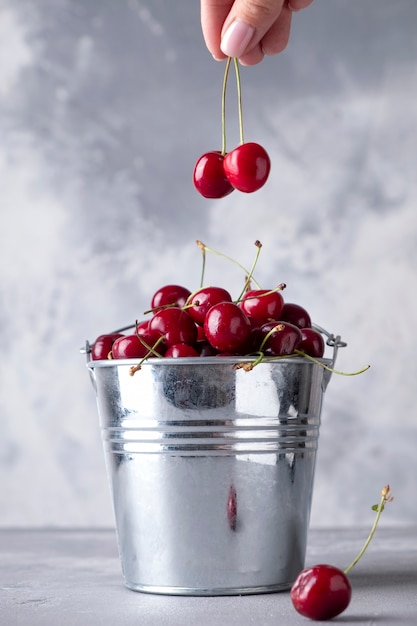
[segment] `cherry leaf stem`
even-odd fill
[[[222,94],[221,115],[222,137],[222,148],[221,153],[224,157],[226,153],[226,90],[229,71],[232,58],[228,57],[226,64],[223,81]]]
[[[221,257],[229,261],[241,269],[245,273],[246,277],[249,273],[247,269],[233,258],[226,255],[225,254],[211,248],[199,240],[195,241],[200,248],[200,249],[213,254]],[[251,278],[255,284],[259,289],[261,288],[258,282],[254,279],[253,274]]]
[[[347,575],[357,563],[361,558],[369,545],[374,535],[380,519],[382,513],[385,507],[385,503],[393,500],[393,496],[391,494],[389,485],[386,485],[381,492],[381,498],[379,503],[376,508],[377,513],[372,527],[370,532],[362,548],[358,554],[348,567],[344,569],[344,573]]]
[[[244,134],[243,123],[242,102],[241,81],[239,63],[237,58],[234,58],[234,62],[236,77],[237,88],[238,102],[238,116],[239,122],[240,144],[243,145],[244,143]]]

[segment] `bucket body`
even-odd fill
[[[134,361],[90,361],[88,365],[96,391],[106,462],[112,493],[119,552],[126,585],[133,590],[157,593],[192,595],[219,595],[269,592],[288,589],[304,565],[323,394],[329,374],[318,364],[299,357],[260,363],[251,372],[233,368],[237,358],[223,357],[173,359],[147,359],[133,377],[129,374]]]

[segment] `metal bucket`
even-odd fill
[[[130,589],[146,592],[187,595],[220,595],[270,592],[288,589],[304,565],[322,401],[331,374],[320,365],[299,357],[261,363],[252,370],[234,369],[236,357],[149,358],[133,377],[128,371],[137,360],[89,361],[88,366],[96,392],[108,474],[111,486],[119,550],[125,583]],[[334,348],[333,358],[321,361],[333,366],[340,339],[331,337]]]

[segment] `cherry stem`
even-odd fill
[[[143,312],[143,315],[147,315],[153,313],[169,308],[176,307],[178,303],[174,302],[156,306]]]
[[[234,370],[242,369],[247,372],[250,371],[260,363],[264,361],[264,354],[262,351],[258,351],[252,354],[254,356],[258,355],[256,359],[254,361],[246,362],[241,362],[234,364],[233,369]]]
[[[222,149],[221,153],[224,157],[226,153],[226,89],[228,76],[230,67],[231,59],[232,58],[228,57],[226,64],[224,76],[223,80],[222,97],[221,115],[222,127]]]
[[[270,337],[276,332],[283,330],[285,324],[279,323],[271,329],[265,336],[262,341],[259,350],[262,352],[265,345]]]
[[[201,241],[197,240],[197,245],[199,246],[202,253],[202,267],[200,283],[200,288],[202,288],[204,284],[204,280],[206,264],[206,246]]]
[[[251,277],[249,277],[249,281],[247,280],[245,285],[246,289],[242,293],[240,297],[234,303],[238,303],[244,300],[248,300],[255,299],[261,297],[265,297],[273,294],[274,293],[284,290],[286,288],[286,284],[285,283],[281,283],[276,287],[273,289],[269,290],[264,293],[251,295],[252,296],[243,297],[248,291],[248,287],[250,283]]]
[[[148,351],[148,356],[151,354],[161,359],[162,355],[154,349],[161,343],[163,336],[159,337],[153,346],[149,345],[140,335],[138,332],[138,321],[136,321],[136,333],[135,333],[137,337],[142,344]]]
[[[199,240],[195,241],[202,251],[211,253],[221,257],[231,262],[241,269],[245,273],[246,277],[249,273],[247,269],[234,259],[224,254],[209,247],[205,244]],[[258,282],[254,279],[252,274],[251,278],[256,285],[259,289],[261,288]]]
[[[149,358],[153,355],[159,358],[163,358],[164,357],[155,350],[158,345],[165,339],[163,335],[157,339],[155,343],[152,347],[147,344],[142,338],[138,336],[139,339],[144,346],[148,349],[148,353],[141,359],[137,365],[133,366],[129,369],[129,375],[132,376],[138,371],[141,370],[142,364]]]
[[[242,299],[244,294],[246,293],[248,286],[251,282],[256,265],[259,258],[260,253],[262,246],[261,242],[258,240],[256,240],[254,245],[256,246],[257,250],[256,249],[256,254],[250,270],[246,277],[246,279],[242,290],[238,297],[237,302],[238,302]]]
[[[366,550],[371,541],[373,537],[379,522],[382,513],[385,507],[385,503],[393,501],[393,497],[391,494],[389,485],[386,485],[381,491],[381,498],[379,504],[372,507],[377,513],[371,530],[362,548],[358,554],[348,567],[344,571],[345,574],[348,574],[361,558]]]
[[[355,376],[363,373],[369,369],[371,365],[368,365],[361,369],[357,371],[353,372],[345,372],[333,369],[321,361],[311,356],[300,350],[295,350],[296,355],[304,357],[309,360],[321,366],[325,369],[332,373],[339,375],[346,376]]]
[[[324,369],[334,374],[344,376],[353,376],[358,375],[368,370],[370,367],[369,365],[356,372],[345,372],[334,369],[328,366],[322,361],[311,356],[300,350],[295,350],[294,354],[290,354],[275,356],[264,356],[263,349],[268,338],[276,331],[280,331],[283,324],[279,323],[271,329],[265,336],[262,341],[257,354],[261,355],[261,358],[258,357],[252,364],[251,368],[245,367],[246,372],[262,362],[267,363],[288,359],[292,359],[298,357],[303,357],[320,366]],[[237,364],[236,369],[243,367],[243,365]]]
[[[236,77],[237,86],[238,102],[238,112],[239,124],[240,140],[240,144],[243,145],[244,143],[243,117],[242,108],[241,80],[240,75],[240,71],[238,59],[234,57],[234,62]]]

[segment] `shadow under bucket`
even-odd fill
[[[120,557],[126,585],[133,590],[157,593],[187,595],[221,595],[271,592],[288,589],[304,565],[322,401],[331,374],[320,365],[299,357],[259,363],[251,372],[234,368],[237,357],[176,358],[148,359],[133,377],[128,373],[137,360],[89,361],[88,366],[96,392],[107,468],[111,487]],[[323,363],[333,367],[337,347],[344,344],[335,341],[333,360],[322,359]]]

